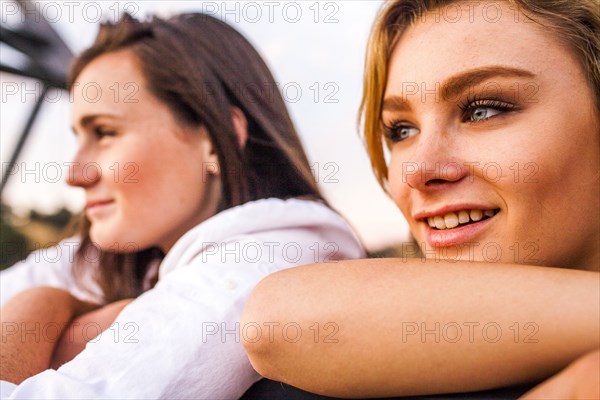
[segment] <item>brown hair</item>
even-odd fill
[[[178,15],[168,19],[154,17],[147,21],[139,21],[126,14],[115,24],[108,23],[102,24],[95,43],[75,60],[69,75],[71,85],[84,68],[93,60],[103,54],[124,49],[131,51],[139,61],[150,91],[167,105],[182,123],[206,128],[218,156],[222,186],[221,211],[249,201],[272,197],[279,198],[305,197],[322,200],[306,156],[273,76],[259,54],[243,36],[227,24],[207,15],[192,13]],[[123,254],[102,252],[96,279],[108,301],[137,296],[143,291],[142,282],[148,262],[160,254],[154,249],[146,249],[135,253]],[[240,146],[231,118],[230,106],[238,107],[244,114],[248,122],[248,137],[244,147]],[[74,271],[79,280],[84,273],[82,255],[92,243],[89,237],[89,221],[82,224],[83,232],[82,241]]]
[[[400,37],[415,21],[426,13],[464,0],[393,0],[385,4],[380,10],[372,29],[368,45],[365,63],[363,94],[359,112],[360,118],[359,123],[363,124],[364,136],[372,167],[381,186],[386,188],[388,170],[384,155],[381,118],[382,103],[388,76],[388,69],[392,50]],[[541,25],[549,28],[557,37],[565,42],[577,55],[590,84],[595,93],[597,109],[600,115],[600,0],[503,0],[515,5],[526,14],[528,18]]]

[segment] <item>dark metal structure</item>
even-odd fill
[[[38,99],[20,135],[16,146],[11,155],[9,165],[14,165],[17,161],[41,107],[48,89],[53,88],[67,90],[67,74],[69,66],[73,58],[73,54],[60,36],[44,17],[35,3],[30,0],[14,0],[15,10],[18,8],[22,23],[17,27],[9,27],[4,23],[0,23],[0,41],[25,55],[27,59],[25,65],[17,67],[6,64],[0,58],[0,70],[21,76],[32,78],[42,82],[43,87],[42,94]],[[10,175],[10,168],[5,168],[0,185],[0,194],[2,193]],[[8,9],[5,3],[4,10]]]

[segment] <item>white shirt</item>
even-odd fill
[[[63,289],[68,291],[75,297],[81,300],[103,305],[104,301],[101,290],[95,282],[89,279],[92,275],[86,275],[85,288],[75,280],[71,273],[72,266],[80,243],[79,239],[74,237],[65,240],[55,246],[34,251],[24,260],[7,269],[0,271],[0,307],[16,294],[28,288],[39,286],[49,286]],[[99,258],[96,253],[93,257],[85,257],[85,265],[90,271],[95,268]]]
[[[160,266],[158,285],[140,296],[123,310],[110,328],[91,341],[77,357],[56,370],[47,370],[26,380],[19,385],[0,381],[1,399],[34,398],[86,399],[97,398],[142,399],[168,398],[221,399],[238,398],[260,377],[250,365],[240,340],[245,331],[239,324],[243,307],[253,287],[263,278],[273,272],[297,265],[364,257],[362,247],[345,221],[337,214],[322,204],[314,201],[268,199],[248,203],[222,212],[190,230],[175,244]],[[2,289],[14,285],[21,290],[35,285],[48,284],[71,288],[69,263],[59,266],[36,265],[29,259],[0,274]]]

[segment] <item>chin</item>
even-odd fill
[[[125,235],[119,235],[114,232],[110,232],[106,229],[99,227],[94,228],[94,224],[90,229],[90,237],[93,243],[99,248],[104,251],[115,252],[133,252],[138,250],[137,244]]]
[[[90,237],[94,245],[100,249],[104,251],[115,251],[118,244],[117,240],[113,240],[109,237],[100,234],[96,234],[91,231],[90,233]]]

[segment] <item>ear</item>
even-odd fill
[[[248,136],[248,123],[246,118],[242,110],[235,106],[231,106],[230,109],[232,120],[233,125],[237,136],[240,148],[244,149]]]
[[[202,168],[204,175],[204,179],[206,179],[210,176],[219,176],[220,174],[219,161],[217,153],[211,140],[206,128],[202,125],[193,137],[197,140],[198,150],[198,159],[202,160]]]

